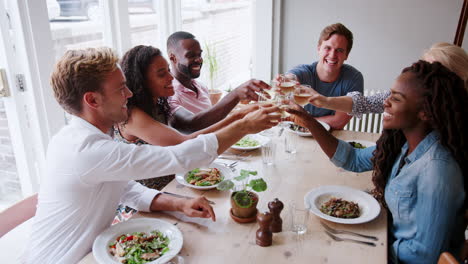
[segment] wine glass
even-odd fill
[[[281,74],[277,77],[278,85],[282,93],[283,93],[286,95],[288,95],[294,92],[295,86],[299,84],[297,76],[293,74],[289,73],[285,74]]]
[[[294,97],[293,97],[295,102],[303,107],[308,104],[310,99],[313,95],[313,91],[310,85],[299,85],[295,87],[294,92]]]

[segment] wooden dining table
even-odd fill
[[[165,191],[193,197],[203,195],[215,203],[213,207],[216,215],[216,222],[206,219],[190,218],[178,213],[165,212],[147,213],[139,213],[133,217],[156,218],[176,225],[183,234],[183,246],[178,255],[184,259],[184,263],[301,263],[387,263],[387,212],[383,207],[378,217],[367,223],[348,225],[325,221],[329,226],[368,235],[376,236],[378,240],[375,247],[343,241],[334,241],[324,232],[324,228],[320,225],[321,218],[311,214],[308,220],[306,233],[301,235],[291,232],[290,207],[291,203],[304,205],[304,196],[314,188],[326,185],[342,185],[361,190],[369,190],[373,188],[370,172],[360,173],[348,172],[338,168],[329,160],[313,137],[297,137],[297,153],[293,154],[284,152],[284,142],[285,132],[279,137],[278,128],[270,133],[277,147],[274,165],[266,165],[262,163],[260,148],[244,154],[250,157],[242,161],[236,167],[235,176],[242,169],[255,170],[268,184],[267,190],[259,194],[258,211],[263,212],[268,211],[268,203],[276,198],[283,202],[284,208],[280,215],[283,220],[283,232],[273,234],[273,244],[268,247],[259,247],[255,242],[258,223],[239,224],[230,217],[230,192],[215,190],[200,191],[180,184],[175,180],[165,187]],[[346,131],[333,131],[333,135],[342,140],[363,140],[376,142],[380,134]],[[85,264],[96,263],[91,251],[80,263]],[[362,240],[366,239],[345,235],[338,236]],[[225,162],[230,160],[219,160]]]

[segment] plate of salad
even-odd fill
[[[305,137],[312,137],[312,133],[306,128],[296,124],[292,122],[283,122],[287,124],[288,132],[294,133],[300,136]],[[326,123],[318,120],[319,123],[328,131],[330,131],[330,126]]]
[[[178,254],[182,247],[183,243],[183,236],[179,229],[175,226],[165,221],[151,218],[141,218],[137,219],[132,219],[112,226],[103,231],[95,240],[92,248],[95,259],[102,264],[117,263],[142,263],[155,264],[166,263]]]
[[[212,162],[209,166],[205,167],[196,168],[184,174],[176,174],[176,178],[177,182],[185,186],[196,189],[203,190],[212,189],[217,187],[218,183],[225,179],[231,178],[231,171],[222,164],[217,162]]]
[[[362,149],[376,145],[376,143],[374,142],[362,140],[346,140],[349,144],[355,148]]]
[[[270,141],[270,138],[257,134],[249,134],[244,137],[238,141],[238,142],[231,146],[232,149],[241,150],[252,150],[257,149],[261,147]]]

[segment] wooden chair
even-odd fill
[[[438,261],[437,264],[459,264],[459,263],[451,253],[447,252],[443,252],[440,256]]]
[[[0,226],[0,238],[16,227],[34,216],[36,212],[37,198],[37,194],[35,194],[27,198],[26,198],[1,212],[0,213],[0,223],[2,223]]]
[[[27,198],[26,198],[12,206],[1,212],[0,213],[0,246],[2,253],[2,258],[8,262],[6,263],[23,263],[24,252],[27,246],[32,224],[31,218],[36,214],[37,194],[35,194]]]

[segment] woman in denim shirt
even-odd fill
[[[419,61],[409,68],[405,68],[392,87],[390,97],[386,99],[383,124],[384,132],[378,141],[377,146],[365,149],[355,149],[345,142],[337,139],[330,134],[299,106],[295,105],[289,112],[293,114],[294,121],[308,128],[312,133],[324,151],[336,165],[357,172],[372,170],[376,197],[385,202],[392,216],[390,231],[391,256],[389,261],[397,263],[436,263],[441,252],[449,251],[456,255],[464,239],[463,215],[466,208],[465,197],[467,189],[468,157],[468,125],[465,120],[468,115],[468,96],[462,80],[439,63]]]

